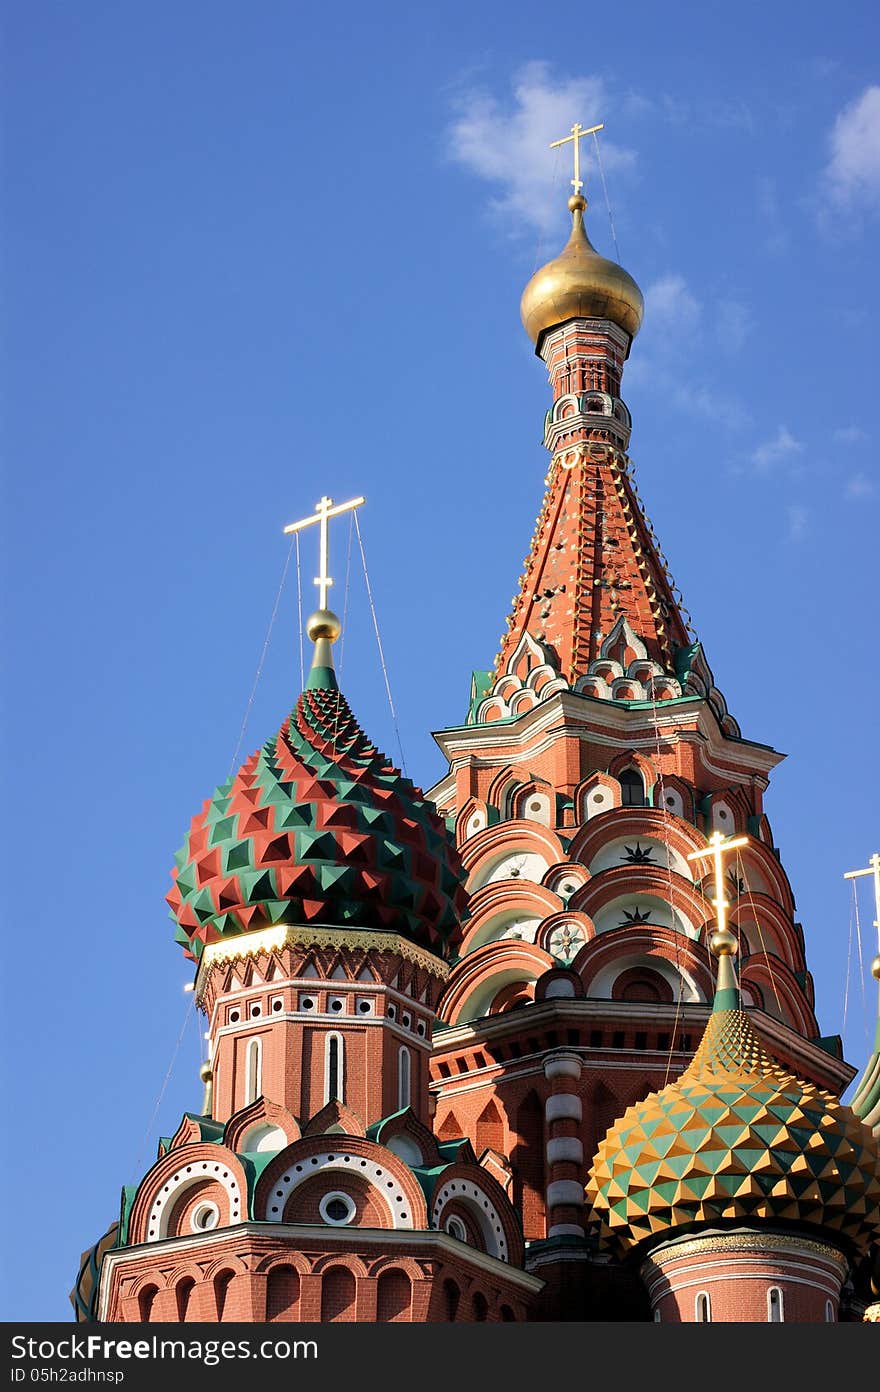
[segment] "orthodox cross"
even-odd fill
[[[584,183],[580,178],[580,151],[579,142],[581,138],[595,133],[604,128],[604,122],[586,129],[576,122],[571,128],[571,134],[550,144],[551,149],[560,147],[566,143],[573,142],[574,165],[574,177],[571,181],[575,195],[579,195]]]
[[[355,509],[364,504],[366,498],[358,497],[342,504],[334,505],[331,498],[324,495],[316,505],[316,511],[313,515],[289,525],[283,529],[284,534],[295,533],[314,523],[320,523],[319,577],[315,577],[314,582],[319,588],[319,609],[327,609],[328,588],[334,583],[328,572],[328,523],[330,518]]]
[[[868,867],[858,870],[845,873],[843,877],[847,879],[853,879],[867,875],[873,875],[874,883],[875,910],[876,916],[874,924],[878,931],[878,950],[880,950],[880,854],[876,853],[870,857]]]
[[[708,848],[689,854],[687,859],[692,862],[711,857],[714,862],[715,890],[715,898],[710,900],[716,908],[717,926],[718,931],[726,929],[726,913],[729,903],[724,895],[724,882],[723,857],[731,850],[748,844],[748,837],[740,837],[726,840],[721,832],[716,830],[709,838]]]

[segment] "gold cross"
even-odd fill
[[[574,178],[570,181],[577,196],[583,187],[583,182],[580,177],[579,142],[581,138],[604,129],[604,122],[587,129],[583,128],[578,122],[571,127],[571,135],[551,143],[549,149],[557,148],[571,141],[574,148]]]
[[[715,898],[709,901],[716,907],[717,927],[718,932],[726,930],[726,910],[730,906],[724,895],[723,866],[723,857],[729,851],[748,844],[748,837],[740,837],[726,840],[721,832],[716,830],[709,838],[708,848],[690,854],[687,858],[690,862],[710,857],[714,860],[715,884]]]
[[[331,498],[324,495],[316,505],[316,514],[284,527],[284,534],[295,533],[316,522],[320,524],[319,576],[313,581],[319,588],[319,608],[323,610],[327,608],[328,589],[334,583],[328,572],[328,523],[330,518],[364,505],[365,497],[358,497],[342,504],[334,505]]]
[[[853,879],[869,874],[873,875],[874,881],[875,910],[876,916],[874,924],[878,931],[878,948],[880,948],[880,854],[876,853],[870,857],[868,867],[860,870],[845,873],[843,877],[847,879]]]

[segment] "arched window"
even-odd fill
[[[328,1103],[334,1100],[344,1102],[344,1040],[341,1034],[335,1032],[327,1035],[325,1047],[325,1091],[324,1102]]]
[[[459,1288],[455,1282],[451,1280],[446,1280],[443,1285],[443,1293],[446,1318],[447,1322],[453,1322],[456,1318],[460,1301],[460,1292]]]
[[[334,1266],[323,1273],[321,1300],[321,1322],[344,1322],[353,1318],[352,1312],[355,1306],[356,1286],[355,1278],[351,1271],[341,1266]]]
[[[148,1285],[141,1290],[138,1295],[138,1310],[140,1322],[145,1323],[150,1321],[153,1306],[159,1289],[154,1285]]]
[[[176,1298],[178,1322],[183,1322],[192,1318],[191,1309],[191,1299],[195,1284],[194,1278],[186,1277],[179,1282],[176,1288]]]
[[[635,768],[627,768],[620,773],[619,780],[621,791],[621,806],[645,806],[644,784],[641,776]]]
[[[825,1306],[825,1322],[835,1322],[835,1312],[833,1303],[831,1300],[827,1300]]]
[[[377,1322],[401,1322],[410,1320],[411,1292],[411,1281],[405,1272],[398,1270],[382,1272],[377,1281]]]
[[[696,1297],[695,1304],[695,1322],[711,1322],[711,1314],[710,1299],[708,1293],[704,1292],[699,1292]]]
[[[234,1277],[234,1272],[230,1270],[224,1270],[214,1277],[214,1290],[217,1316],[218,1322],[223,1320],[229,1286]]]
[[[262,1042],[260,1038],[253,1038],[248,1041],[246,1052],[246,1065],[245,1069],[246,1081],[244,1104],[248,1105],[254,1102],[260,1096],[262,1084]]]
[[[398,1106],[401,1110],[409,1106],[411,1102],[411,1055],[409,1049],[405,1046],[400,1046],[398,1056],[399,1067],[398,1072]]]
[[[267,1321],[272,1322],[296,1322],[298,1317],[298,1306],[300,1294],[300,1281],[296,1269],[288,1265],[282,1265],[271,1268],[267,1283]]]
[[[654,1322],[661,1322],[661,1313],[659,1307],[654,1309],[653,1318]]]
[[[478,1291],[474,1293],[472,1302],[473,1320],[476,1322],[486,1322],[488,1319],[488,1302],[482,1293]]]
[[[773,1286],[768,1289],[767,1296],[767,1307],[768,1313],[767,1317],[769,1322],[784,1322],[783,1292],[779,1287]]]

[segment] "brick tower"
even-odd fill
[[[196,962],[196,999],[208,1020],[209,1054],[201,1113],[187,1114],[139,1185],[123,1191],[121,1218],[99,1253],[87,1255],[75,1295],[78,1317],[108,1321],[431,1321],[457,1318],[522,1320],[540,1282],[525,1272],[521,1228],[501,1182],[478,1161],[466,1137],[439,1144],[432,1131],[428,1068],[436,1006],[458,942],[464,902],[458,853],[434,810],[363,734],[338,688],[330,652],[340,621],[321,609],[308,622],[316,653],[305,691],[278,732],[204,803],[177,858],[169,901],[186,954]]]
[[[621,379],[644,309],[635,280],[591,247],[576,186],[569,243],[525,288],[522,321],[550,375],[547,490],[494,668],[473,674],[467,720],[435,735],[450,768],[426,796],[399,774],[362,733],[337,686],[331,652],[339,621],[323,607],[308,623],[316,654],[306,689],[278,733],[203,805],[178,856],[169,901],[208,1024],[210,1054],[202,1111],[185,1115],[140,1183],[123,1191],[119,1220],[84,1258],[72,1298],[79,1320],[559,1320],[860,1318],[851,1272],[861,1281],[880,1228],[877,1137],[838,1097],[854,1076],[837,1039],[820,1033],[803,934],[762,800],[780,754],[739,731],[688,621],[636,488]],[[705,1269],[704,1303],[694,1305],[684,1268],[694,1252]],[[748,1299],[731,1301],[724,1281],[748,1268]],[[860,1093],[866,1118],[876,1100],[876,1067]],[[795,1288],[807,1267],[814,1294],[802,1301]],[[716,993],[711,943],[722,961]]]
[[[544,499],[493,671],[474,672],[467,721],[436,735],[450,770],[428,793],[455,830],[469,891],[469,916],[440,1006],[432,1066],[438,1136],[468,1135],[478,1152],[488,1143],[508,1159],[510,1191],[523,1216],[528,1268],[546,1281],[538,1309],[547,1318],[649,1318],[646,1290],[633,1261],[610,1261],[584,1203],[583,1178],[611,1122],[648,1093],[677,1077],[693,1053],[711,1010],[712,971],[708,940],[717,919],[708,864],[700,857],[710,837],[740,844],[727,862],[725,889],[742,956],[742,1000],[773,1055],[813,1084],[838,1095],[853,1076],[836,1038],[822,1037],[792,893],[763,806],[770,773],[782,756],[741,734],[696,640],[639,496],[628,448],[632,418],[621,395],[624,365],[642,320],[642,294],[627,272],[595,253],[584,228],[585,199],[570,198],[573,231],[561,255],[534,274],[522,297],[522,321],[548,371],[552,395],[543,433],[550,458]]]

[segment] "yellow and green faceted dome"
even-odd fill
[[[338,688],[332,667],[313,667],[306,689],[279,731],[204,803],[176,857],[172,888],[166,897],[177,925],[175,936],[190,957],[198,959],[207,944],[271,926],[316,924],[395,932],[444,957],[457,946],[466,901],[458,852],[435,808],[364,735]]]
[[[677,1081],[630,1107],[600,1143],[585,1193],[605,1244],[626,1252],[700,1227],[771,1226],[818,1230],[860,1253],[880,1234],[880,1161],[876,1140],[858,1116],[829,1092],[788,1072],[764,1051],[739,1000],[739,991],[726,992],[734,1001],[717,1002],[700,1046],[690,1065]]]

